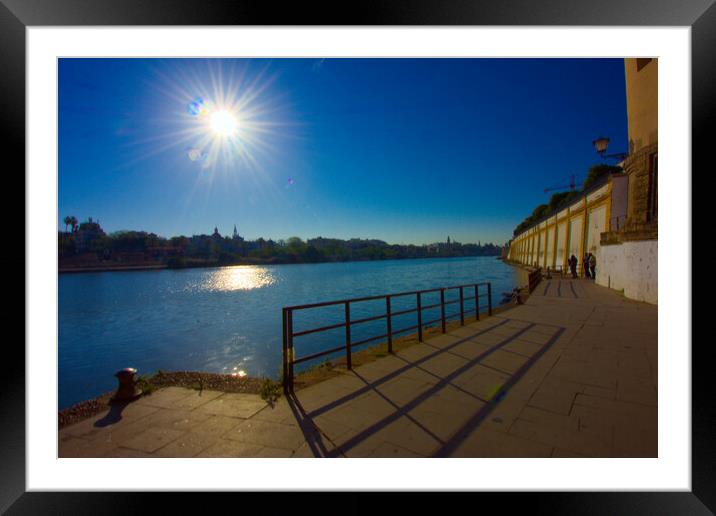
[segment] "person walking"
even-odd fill
[[[572,275],[573,278],[577,278],[577,260],[576,256],[572,255],[571,256],[569,260],[569,265]]]
[[[590,253],[589,254],[589,265],[592,279],[595,280],[596,277],[595,273],[596,263],[596,258],[594,254]]]
[[[584,274],[585,278],[591,278],[589,268],[589,255],[585,254],[583,258],[583,264]]]

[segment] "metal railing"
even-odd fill
[[[540,267],[532,272],[529,273],[528,278],[528,286],[530,295],[542,279],[542,271]]]
[[[559,275],[560,277],[564,277],[565,273],[564,269],[562,265],[556,265],[554,266],[548,266],[547,265],[545,274],[543,276],[546,278],[550,278],[554,275]]]
[[[386,338],[389,353],[393,353],[393,336],[417,329],[418,341],[423,342],[423,329],[440,321],[442,334],[446,332],[446,321],[459,317],[461,326],[465,324],[465,316],[473,313],[477,321],[480,317],[480,298],[487,297],[487,315],[492,316],[492,288],[489,282],[478,283],[382,295],[284,307],[282,311],[283,341],[283,384],[285,393],[293,392],[294,382],[294,365],[345,350],[347,369],[352,369],[352,352],[353,348]],[[294,332],[294,312],[337,305],[344,305],[344,322]],[[295,356],[294,339],[305,336],[345,327],[344,343],[340,346],[299,357]],[[385,329],[386,333],[355,341],[351,337],[351,327],[376,320],[385,319],[386,323]],[[385,299],[385,313],[378,315],[356,319],[351,319],[351,308],[353,304]],[[417,324],[397,330],[393,328],[393,317],[417,312]],[[415,308],[393,311],[392,299],[403,298],[415,295]],[[423,321],[423,311],[440,307],[440,317],[430,321]],[[423,295],[440,292],[440,303],[423,305]],[[446,306],[459,303],[459,311],[446,316]],[[446,302],[446,292],[458,290],[459,298]],[[475,300],[475,307],[466,311],[465,302]],[[472,289],[475,293],[466,297],[465,289]],[[481,294],[480,287],[486,287],[486,292]]]

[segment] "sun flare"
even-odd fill
[[[235,133],[238,124],[235,116],[228,111],[220,110],[211,114],[210,121],[211,128],[217,135],[227,137],[231,136]]]

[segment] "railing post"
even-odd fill
[[[475,304],[476,320],[480,321],[479,320],[480,318],[479,307],[479,297],[478,286],[476,283],[474,287],[475,293]]]
[[[282,358],[283,362],[282,381],[284,393],[289,394],[288,377],[287,335],[286,308],[282,308]]]
[[[388,352],[391,353],[393,352],[392,343],[392,332],[391,299],[389,294],[386,298],[386,309],[387,331],[387,336]]]
[[[460,322],[464,327],[464,303],[463,286],[460,286],[459,289],[460,314]]]
[[[345,321],[346,327],[345,331],[346,345],[346,351],[347,369],[350,370],[352,369],[351,350],[351,341],[350,318],[350,302],[346,300],[345,305]]]
[[[487,283],[488,291],[488,315],[492,317],[492,302],[491,287],[491,283]]]
[[[293,336],[293,311],[289,308],[287,311],[287,345],[288,351],[287,355],[288,369],[288,380],[289,392],[294,392],[294,367]]]
[[[417,310],[418,332],[418,336],[419,342],[422,342],[423,338],[422,337],[422,316],[421,297],[421,293],[417,291]]]
[[[442,334],[446,333],[446,329],[445,308],[445,299],[444,294],[445,289],[441,287],[440,291],[441,313],[441,320]]]

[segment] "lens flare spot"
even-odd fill
[[[200,149],[196,148],[188,148],[186,150],[188,159],[193,162],[204,163],[208,160],[208,153]]]
[[[209,112],[209,108],[205,101],[201,98],[196,98],[191,102],[190,102],[187,109],[189,113],[193,116],[206,116]]]

